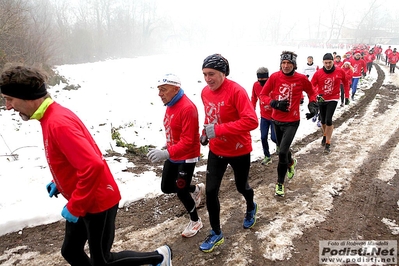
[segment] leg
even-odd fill
[[[191,185],[192,178],[194,171],[196,163],[183,163],[178,165],[178,177],[175,183],[177,187],[177,195],[180,200],[189,214],[192,221],[198,221],[198,216],[194,200],[190,193],[190,186],[195,187],[194,185]]]
[[[123,251],[115,253],[110,252],[114,240],[115,230],[115,219],[118,207],[116,204],[115,206],[103,212],[94,214],[88,214],[83,218],[88,232],[88,240],[90,251],[90,255],[93,266],[113,265],[115,266],[155,264],[162,262],[163,258],[157,251],[148,252]]]
[[[262,117],[260,123],[261,136],[261,140],[263,151],[264,156],[270,157],[270,155],[269,148],[267,140],[268,136],[268,124],[266,119]]]
[[[297,122],[289,123],[285,123],[282,125],[275,126],[280,129],[276,130],[277,136],[279,139],[279,134],[281,134],[281,140],[279,158],[278,166],[277,170],[278,174],[278,178],[277,182],[283,185],[285,178],[289,165],[293,162],[292,157],[290,147],[295,136],[297,130],[299,126],[299,121]]]
[[[66,221],[64,242],[61,249],[61,253],[64,258],[70,265],[75,266],[91,266],[90,258],[87,255],[84,250],[84,247],[87,240],[87,236],[86,227],[83,218],[79,218],[78,223],[73,223]]]
[[[277,140],[275,130],[274,122],[272,120],[268,120],[270,125],[271,136],[271,140],[277,145]]]
[[[235,182],[237,191],[243,195],[246,201],[247,207],[247,212],[254,210],[254,203],[253,199],[254,197],[254,193],[253,189],[249,186],[248,181],[250,165],[250,154],[245,155],[236,157],[230,159],[229,162],[232,167],[234,174]]]
[[[207,166],[206,183],[206,203],[209,216],[210,224],[214,232],[219,235],[221,231],[220,224],[220,212],[219,191],[222,179],[227,167],[227,161],[225,158],[217,156],[213,152],[209,151],[208,156]]]
[[[345,99],[344,95],[345,97],[344,92],[344,85],[342,84],[340,84],[340,92],[341,106],[343,106],[344,102],[344,97]]]

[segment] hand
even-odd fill
[[[316,114],[317,116],[318,110],[318,104],[315,102],[311,102],[308,104],[308,108],[310,113],[306,113],[306,117],[308,120],[315,116]]]
[[[317,102],[324,102],[325,101],[323,97],[322,96],[324,95],[321,94],[317,95],[316,99],[317,97]]]
[[[201,145],[206,146],[209,142],[208,137],[207,139],[206,133],[205,135],[201,135],[200,137],[200,141]]]
[[[215,132],[214,126],[216,125],[213,124],[205,124],[204,127],[206,134],[207,138],[210,139],[214,138],[216,137]]]
[[[48,190],[49,196],[50,198],[54,196],[57,198],[58,198],[58,194],[60,193],[57,188],[54,182],[53,181],[49,183],[46,186],[47,192]]]
[[[62,217],[63,217],[68,221],[72,223],[76,223],[78,221],[79,217],[77,217],[71,214],[65,205],[61,213]]]
[[[275,109],[285,112],[289,112],[288,108],[289,104],[288,100],[284,100],[280,101],[276,100],[272,100],[270,103],[270,106]]]
[[[149,151],[147,155],[148,159],[153,163],[160,161],[164,161],[171,157],[170,156],[167,150],[161,150],[155,149],[150,151]]]

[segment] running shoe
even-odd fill
[[[158,266],[172,266],[172,252],[169,246],[167,245],[165,245],[160,247],[156,250],[160,255],[164,256],[163,257],[163,261],[160,263],[156,265]]]
[[[189,224],[187,226],[183,232],[182,231],[182,236],[187,238],[192,237],[198,233],[199,231],[203,226],[203,224],[200,218],[199,219],[198,221],[194,221],[190,220]]]
[[[284,185],[279,183],[276,184],[275,195],[279,196],[284,197]]]
[[[322,146],[325,146],[326,142],[326,136],[323,136],[321,143]]]
[[[349,105],[350,101],[349,98],[346,98],[345,101],[345,105]]]
[[[263,165],[267,165],[271,163],[272,163],[272,161],[271,157],[265,156],[261,163]]]
[[[218,235],[212,230],[211,229],[210,233],[205,240],[200,246],[200,250],[204,252],[212,252],[216,246],[218,246],[224,243],[224,238],[222,232]]]
[[[329,154],[330,152],[330,144],[326,144],[325,146],[324,153],[325,153]]]
[[[255,225],[256,221],[256,216],[258,208],[258,206],[254,201],[254,209],[252,211],[246,212],[246,215],[244,219],[243,226],[244,229],[248,229],[253,227]]]
[[[295,173],[295,166],[297,165],[297,161],[294,157],[293,159],[293,160],[292,164],[289,167],[288,169],[287,176],[290,180],[291,179],[294,177]]]
[[[198,208],[201,203],[201,200],[202,198],[205,194],[205,187],[204,183],[200,183],[196,185],[196,188],[194,192],[192,193],[190,193],[195,203],[196,208]]]

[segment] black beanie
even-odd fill
[[[2,85],[0,86],[0,90],[2,94],[16,98],[26,100],[33,100],[38,99],[44,97],[47,93],[46,85],[44,82],[40,87],[36,88],[33,88],[32,85],[25,84],[19,83],[8,83],[10,84]]]
[[[326,60],[333,60],[333,55],[330,53],[326,53],[323,57],[323,61]]]
[[[228,76],[230,71],[229,66],[228,60],[219,54],[214,54],[205,58],[203,62],[202,69],[207,68],[211,68],[219,71],[225,74],[225,76]]]
[[[282,63],[283,60],[287,60],[293,64],[294,66],[298,65],[296,63],[296,55],[294,53],[286,51],[284,51],[281,55],[280,59],[280,63]]]

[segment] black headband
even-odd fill
[[[0,86],[0,90],[2,94],[16,98],[22,99],[25,100],[33,100],[38,99],[44,97],[47,93],[46,86],[44,82],[39,88],[32,88],[32,86],[27,84],[15,83],[11,83],[4,85]]]
[[[267,73],[257,73],[257,78],[269,78],[269,74]]]

